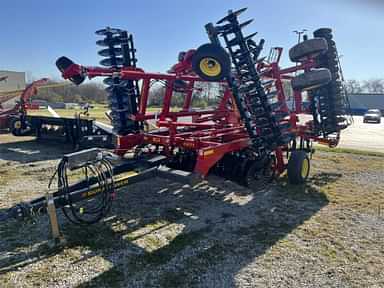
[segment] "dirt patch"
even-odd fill
[[[64,249],[58,250],[48,248],[49,228],[46,217],[38,218],[34,222],[21,224],[14,222],[0,224],[0,287],[249,287],[339,287],[384,286],[384,278],[382,274],[384,248],[381,240],[384,236],[384,192],[383,188],[384,158],[349,154],[319,152],[313,156],[311,177],[306,185],[298,186],[288,185],[284,176],[267,191],[256,193],[229,181],[213,176],[193,187],[185,186],[162,179],[157,179],[133,185],[119,191],[110,216],[102,222],[89,227],[72,226],[60,213],[59,218],[68,243]],[[0,186],[0,210],[22,200],[28,200],[42,193],[62,151],[57,151],[39,161],[34,157],[19,163],[11,150],[9,155],[0,161],[0,173],[5,184]],[[11,169],[7,169],[8,163],[12,163]]]

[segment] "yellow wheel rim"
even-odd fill
[[[219,62],[216,59],[208,57],[207,58],[203,58],[200,62],[199,66],[202,73],[210,77],[214,77],[219,75],[221,72],[221,66]]]
[[[304,159],[303,163],[302,164],[301,171],[301,175],[304,179],[305,178],[308,176],[309,170],[309,161],[308,159]]]
[[[15,129],[20,129],[21,127],[21,121],[15,121],[14,126]]]

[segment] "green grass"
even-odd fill
[[[326,152],[337,153],[354,154],[358,155],[369,156],[384,157],[384,152],[380,152],[363,150],[358,149],[344,148],[331,148],[318,145],[315,146],[316,150]]]
[[[94,108],[89,110],[90,117],[102,122],[109,123],[109,120],[106,118],[105,113],[108,109],[106,105],[102,105],[98,104],[100,105],[95,105]],[[77,114],[84,111],[85,110],[79,109],[55,109],[56,113],[57,113],[62,117],[75,117],[75,114]],[[51,116],[52,116],[50,112],[46,109],[41,109],[37,110],[29,110],[28,113],[30,115]]]
[[[105,116],[105,112],[109,110],[110,109],[106,106],[108,105],[99,104],[95,104],[93,108],[89,110],[89,117],[101,122],[105,123],[110,124],[110,123],[109,119]],[[62,117],[69,117],[71,118],[76,116],[74,115],[82,112],[85,110],[79,109],[54,109],[58,115],[59,114]],[[28,110],[28,114],[30,115],[51,116],[52,116],[48,109],[40,109],[38,110]],[[147,107],[147,112],[152,113],[161,111],[161,107]],[[178,108],[173,107],[170,111],[174,111],[178,109]]]

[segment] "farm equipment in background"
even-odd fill
[[[99,63],[104,67],[87,67],[76,64],[66,57],[59,58],[56,63],[64,77],[79,86],[86,78],[103,77],[109,96],[113,129],[116,136],[114,153],[94,149],[81,151],[64,156],[57,169],[58,189],[54,193],[14,207],[0,217],[0,219],[16,218],[21,219],[41,213],[49,213],[54,232],[58,230],[55,208],[62,208],[65,215],[75,224],[88,224],[96,222],[107,214],[117,189],[158,175],[185,183],[204,176],[211,172],[236,181],[257,191],[265,188],[274,178],[287,171],[289,181],[294,184],[304,183],[310,172],[310,156],[314,151],[312,143],[316,141],[334,147],[339,141],[340,132],[350,124],[347,96],[344,91],[336,47],[330,29],[320,29],[314,32],[314,38],[304,37],[304,41],[291,48],[289,55],[295,66],[283,69],[278,66],[283,48],[273,48],[269,58],[260,58],[264,40],[257,43],[252,39],[256,33],[245,36],[242,29],[253,21],[251,19],[240,24],[238,17],[245,9],[234,12],[230,12],[215,25],[210,23],[205,26],[210,42],[195,49],[180,53],[178,62],[167,74],[149,73],[136,66],[136,58],[132,35],[120,29],[108,28],[97,31],[96,35],[104,37],[96,43],[104,47],[98,54],[106,58]],[[222,98],[216,108],[194,110],[191,106],[195,85],[200,82],[215,82],[220,88],[217,97]],[[151,86],[155,81],[164,83],[165,89],[162,110],[158,113],[147,113],[147,103]],[[185,94],[183,107],[178,111],[171,111],[171,102],[174,91]],[[283,81],[289,81],[293,89],[293,102],[289,106]],[[73,183],[70,174],[84,170],[85,179]],[[143,131],[147,121],[154,122],[158,129],[149,131]],[[311,105],[302,105],[305,97]]]
[[[37,141],[47,141],[53,143],[67,143],[71,144],[74,150],[82,149],[92,147],[113,148],[112,132],[108,125],[100,123],[85,115],[84,111],[79,113],[75,113],[74,117],[65,117],[33,115],[26,115],[23,117],[13,117],[12,123],[18,124],[11,127],[12,134],[16,136],[26,136],[24,135],[36,136]]]
[[[30,84],[22,91],[12,91],[0,96],[0,130],[9,130],[15,136],[27,136],[31,135],[36,136],[37,140],[51,140],[58,142],[70,143],[75,149],[82,148],[95,147],[112,148],[112,129],[106,124],[100,123],[89,117],[89,112],[90,106],[86,106],[83,112],[76,113],[74,117],[61,117],[52,109],[48,106],[48,110],[53,116],[29,115],[27,112],[30,98],[37,94],[38,89],[67,85],[69,84],[49,84],[46,78],[35,81]],[[2,108],[1,103],[12,102],[10,108]]]
[[[39,80],[35,81],[28,85],[24,90],[7,92],[0,95],[0,130],[7,129],[11,127],[11,130],[16,129],[22,133],[23,129],[19,120],[18,122],[12,117],[18,117],[21,119],[26,116],[27,107],[29,99],[33,96],[37,94],[38,88],[42,86],[47,84],[48,79],[44,78]],[[6,107],[5,104],[7,102],[11,102],[10,107]],[[5,75],[5,80],[7,77]]]

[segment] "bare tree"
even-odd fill
[[[360,82],[358,80],[352,79],[351,80],[347,80],[345,85],[346,85],[347,92],[350,94],[362,93],[363,91],[363,89]]]
[[[160,85],[156,85],[152,86],[149,92],[148,104],[152,106],[160,106],[162,105],[165,93],[165,87]]]
[[[60,82],[52,82],[49,84],[54,84],[50,88],[49,85],[45,88],[43,87],[38,90],[38,94],[33,99],[39,99],[46,100],[50,102],[76,102],[80,103],[83,102],[98,103],[102,103],[106,102],[107,98],[107,94],[102,84],[94,83],[89,83],[78,86],[69,86],[65,85],[61,86],[60,85]],[[53,86],[56,84],[59,84],[58,86]]]
[[[364,81],[363,88],[366,92],[371,93],[384,93],[384,80],[382,79],[372,79]]]

